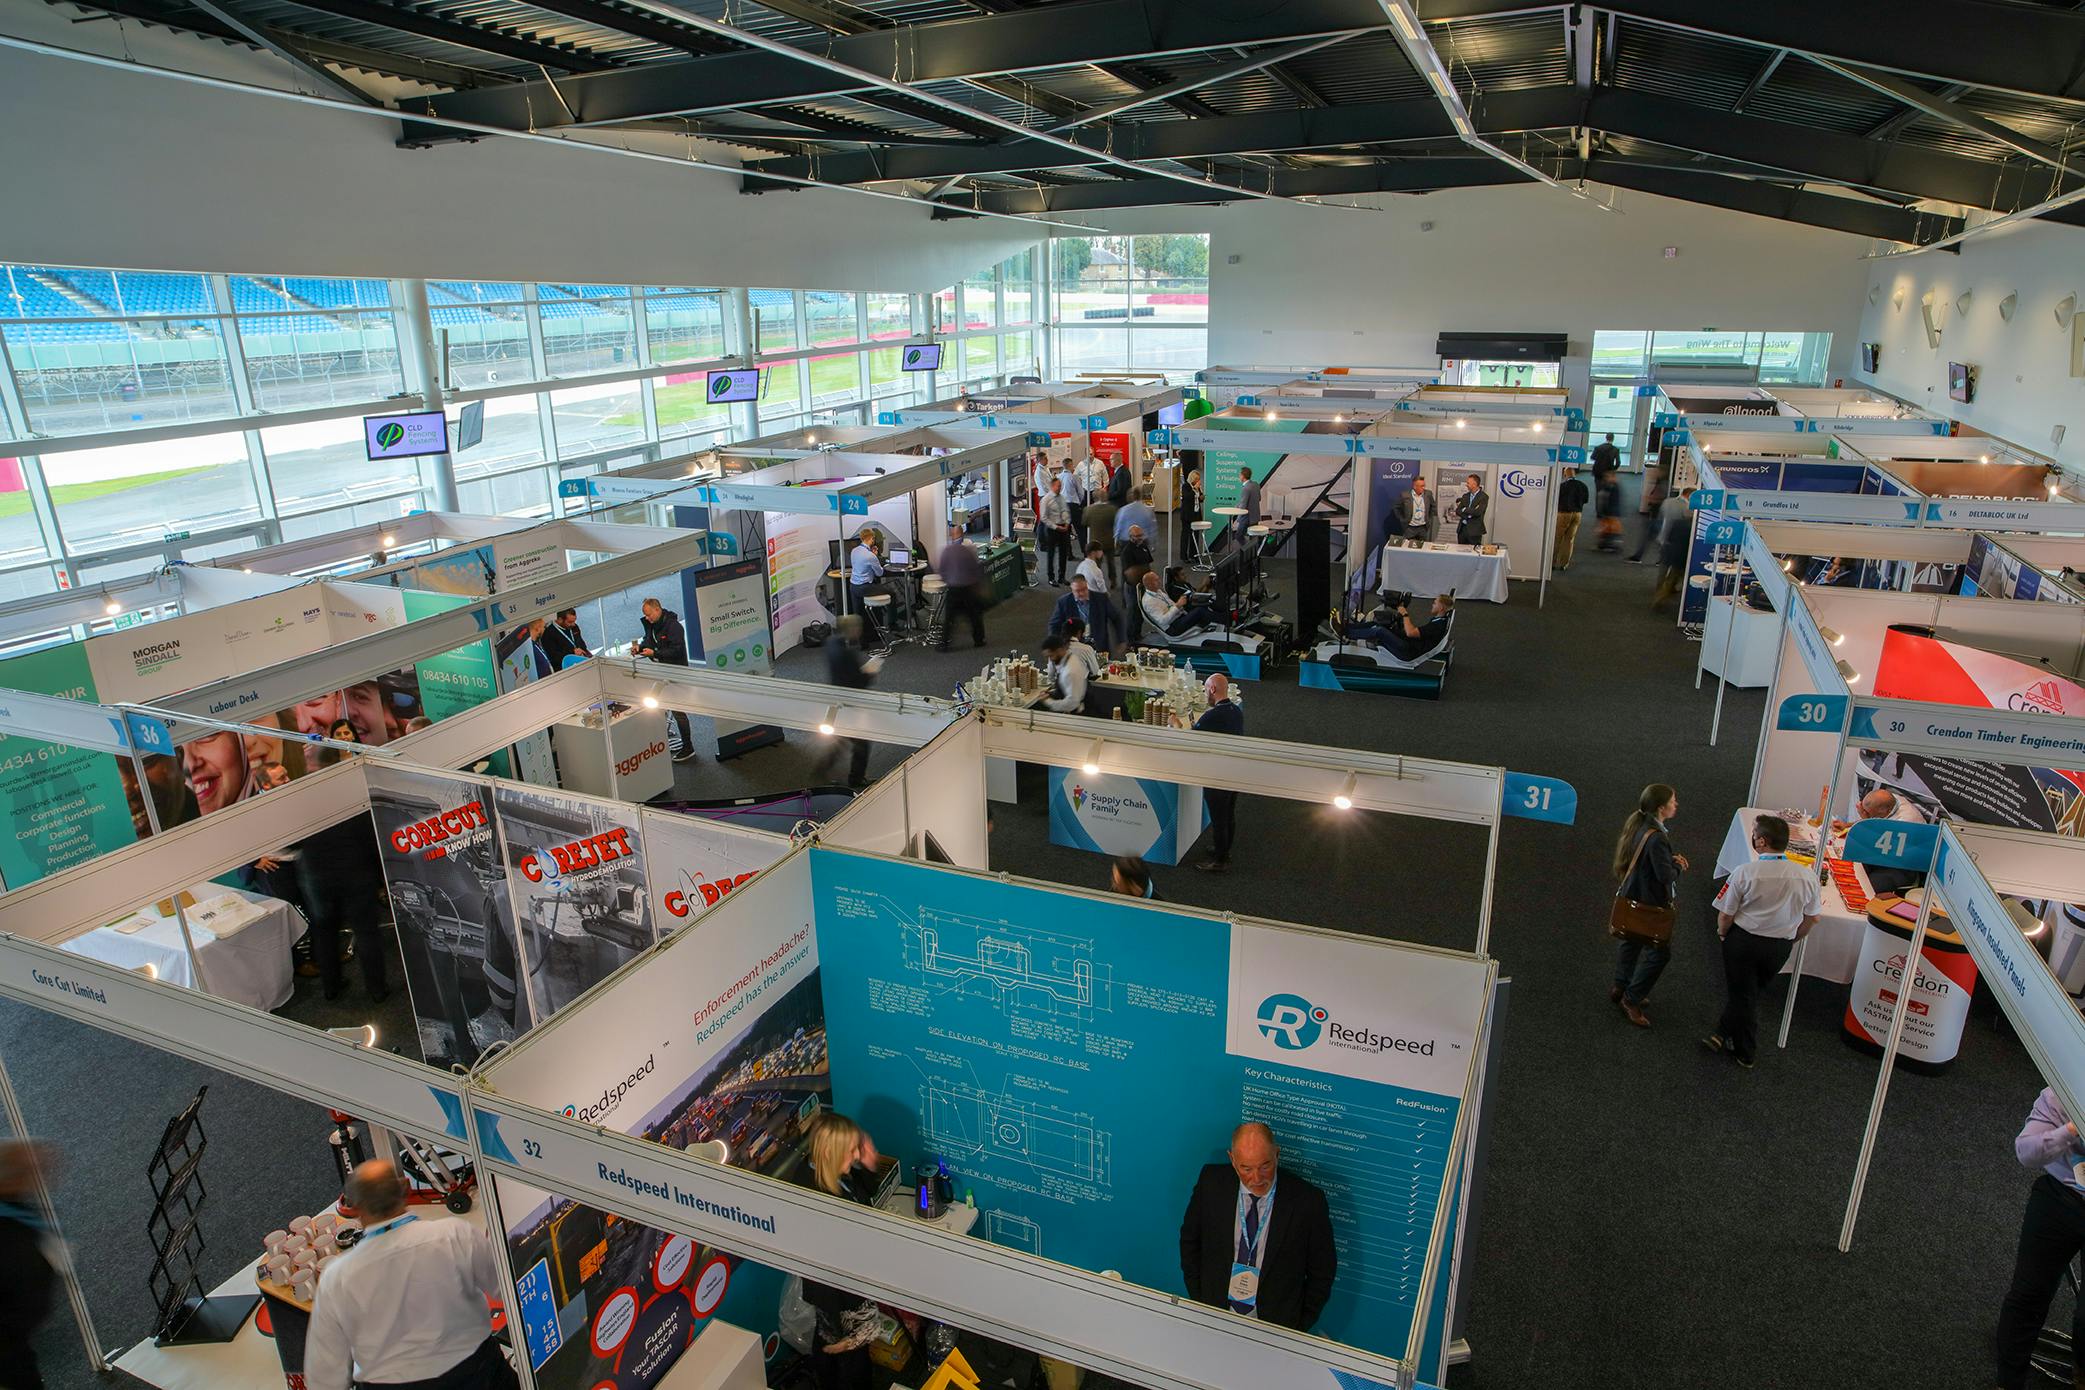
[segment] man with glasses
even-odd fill
[[[1180,1230],[1182,1269],[1187,1291],[1197,1302],[1306,1333],[1314,1326],[1329,1298],[1338,1262],[1324,1191],[1294,1172],[1279,1177],[1279,1147],[1269,1126],[1247,1121],[1232,1131],[1228,1164],[1209,1164],[1201,1171]]]

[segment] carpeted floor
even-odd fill
[[[1763,703],[1758,693],[1730,692],[1719,748],[1706,746],[1714,684],[1694,690],[1695,647],[1646,606],[1655,571],[1582,550],[1538,611],[1530,584],[1515,584],[1511,604],[1465,606],[1447,698],[1437,703],[1299,689],[1291,668],[1246,688],[1251,734],[1484,763],[1565,778],[1581,793],[1578,825],[1508,821],[1501,838],[1491,949],[1514,982],[1478,1238],[1465,1277],[1472,1362],[1450,1378],[1456,1388],[1872,1386],[1913,1379],[1956,1388],[1990,1384],[1989,1338],[2029,1180],[2009,1144],[2041,1082],[2004,1025],[1979,1010],[1954,1069],[1937,1078],[1899,1073],[1852,1254],[1835,1244],[1877,1066],[1838,1041],[1845,989],[1812,981],[1802,993],[1788,1050],[1768,1052],[1749,1075],[1696,1047],[1721,1004],[1706,872],[1748,781]],[[106,1342],[126,1345],[145,1332],[143,1165],[165,1117],[202,1081],[210,1081],[212,1270],[221,1278],[246,1256],[249,1236],[324,1198],[331,1177],[322,1117],[310,1106],[29,1010],[0,1003],[0,1044],[36,1129],[62,1139],[74,1160],[60,1199]],[[1470,828],[1247,797],[1233,872],[1159,871],[1168,900],[1463,948],[1474,943],[1485,836]],[[1643,1033],[1607,1004],[1606,857],[1641,786],[1657,779],[1679,788],[1675,841],[1696,865],[1684,881],[1681,937]],[[1019,806],[997,808],[992,866],[1046,881],[1099,884],[1105,861],[1046,843],[1039,769],[1025,769]],[[723,766],[705,760],[676,770],[681,795],[714,796],[800,784],[824,750],[799,736]],[[954,653],[899,647],[880,686],[942,695],[982,663],[960,637]],[[1033,649],[1058,590],[1033,588],[988,613],[988,654]],[[62,1311],[39,1336],[53,1387],[91,1384]],[[824,659],[814,650],[785,657],[782,675],[821,681]],[[872,771],[886,771],[904,750],[877,748]]]

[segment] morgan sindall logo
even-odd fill
[[[378,445],[383,448],[392,448],[404,440],[405,428],[401,423],[394,421],[383,425],[378,429],[376,437]]]
[[[1317,1041],[1328,1016],[1327,1011],[1294,994],[1282,993],[1268,996],[1257,1009],[1257,1024],[1262,1034],[1278,1047],[1289,1050],[1304,1050]]]

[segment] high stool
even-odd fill
[[[1198,520],[1190,524],[1190,540],[1187,558],[1190,563],[1208,558],[1209,553],[1207,534],[1212,528],[1213,523],[1207,520]]]
[[[836,566],[826,571],[821,601],[829,612],[838,615],[842,610],[841,591],[846,579],[846,572]]]
[[[864,596],[863,603],[865,621],[874,635],[875,643],[879,648],[889,646],[892,596],[887,593],[877,593]]]
[[[946,628],[947,614],[947,584],[939,576],[929,574],[921,580],[921,591],[927,605],[926,636],[928,641],[937,645],[944,645],[949,640]]]

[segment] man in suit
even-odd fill
[[[1050,632],[1061,633],[1068,618],[1080,618],[1084,623],[1087,638],[1098,654],[1112,652],[1124,636],[1120,617],[1107,595],[1093,590],[1085,577],[1075,575],[1071,582],[1071,591],[1058,599],[1050,618]]]
[[[1182,1270],[1187,1291],[1196,1301],[1294,1330],[1309,1332],[1329,1299],[1338,1260],[1324,1192],[1295,1173],[1277,1181],[1279,1148],[1268,1125],[1249,1121],[1233,1130],[1228,1164],[1209,1164],[1202,1169],[1185,1213],[1181,1233]]]
[[[549,624],[536,640],[539,648],[548,661],[553,671],[562,670],[571,658],[585,659],[592,655],[581,630],[576,610],[567,608],[558,612],[553,623]]]
[[[1458,543],[1472,546],[1481,544],[1486,530],[1489,496],[1483,489],[1481,475],[1472,473],[1466,476],[1464,492],[1456,498],[1454,506]]]
[[[1434,499],[1426,487],[1426,481],[1423,476],[1414,479],[1411,488],[1397,498],[1393,506],[1391,522],[1391,535],[1402,539],[1420,541],[1427,539],[1435,520]]]

